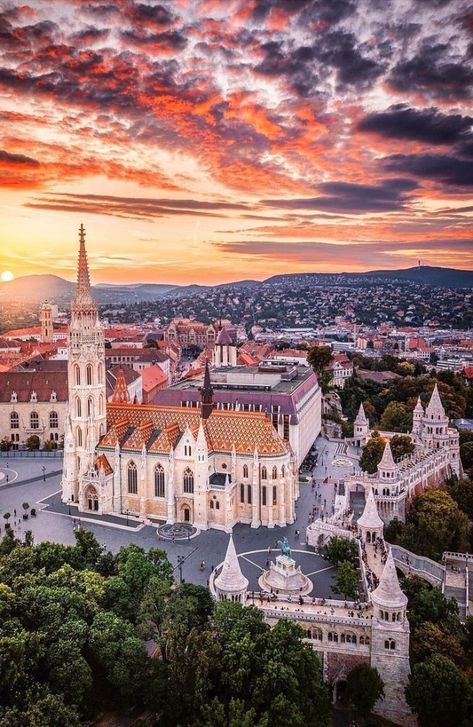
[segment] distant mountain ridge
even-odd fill
[[[212,286],[194,284],[185,286],[154,283],[142,283],[122,285],[108,284],[98,284],[92,288],[94,296],[99,304],[124,305],[135,302],[150,302],[164,297],[175,296],[181,297],[212,289],[239,288],[243,290],[254,286],[280,284],[294,282],[312,282],[319,285],[346,285],[375,284],[385,282],[396,282],[403,283],[416,282],[437,287],[454,288],[473,288],[473,271],[429,266],[423,266],[397,270],[379,270],[356,273],[291,273],[272,276],[262,281],[252,280],[244,280]],[[0,300],[19,300],[28,303],[38,303],[48,300],[52,302],[63,303],[71,299],[75,290],[75,283],[51,274],[45,275],[32,275],[19,277],[10,282],[0,283]]]

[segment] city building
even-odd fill
[[[263,411],[224,410],[215,407],[213,390],[207,364],[197,407],[141,405],[129,401],[123,369],[119,374],[112,402],[106,405],[105,360],[105,345],[96,302],[92,299],[85,246],[85,231],[81,225],[77,290],[71,309],[68,368],[69,407],[66,425],[62,495],[63,501],[78,507],[80,512],[129,513],[145,518],[152,517],[172,523],[177,521],[190,522],[202,530],[213,527],[230,531],[236,522],[249,523],[251,527],[285,525],[294,521],[296,500],[299,495],[296,461],[288,441],[277,432]]]
[[[184,349],[195,347],[203,350],[215,342],[218,330],[217,326],[213,324],[208,325],[199,321],[186,318],[178,318],[170,322],[164,329],[164,338],[167,343],[172,342],[176,342]]]
[[[210,375],[214,394],[214,400],[217,410],[233,411],[262,412],[268,417],[282,438],[290,444],[298,467],[303,461],[321,430],[321,408],[322,394],[316,376],[312,369],[304,365],[299,365],[271,359],[261,361],[257,366],[227,366],[212,370]],[[154,402],[161,405],[198,408],[200,404],[200,388],[202,384],[202,376],[180,380],[170,387],[159,391]]]

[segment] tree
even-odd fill
[[[314,346],[308,351],[307,360],[314,370],[318,377],[321,388],[324,393],[328,390],[332,375],[329,367],[333,360],[333,355],[331,350],[329,347],[321,346]]]
[[[452,598],[446,598],[439,587],[432,587],[418,576],[410,576],[403,579],[402,585],[402,589],[408,598],[408,605],[409,621],[412,627],[416,629],[426,622],[440,625],[444,630],[453,631],[457,630],[459,623],[457,602]]]
[[[35,450],[39,450],[40,446],[40,441],[38,436],[36,435],[31,435],[27,438],[26,442],[26,446],[29,451]]]
[[[325,556],[328,561],[334,565],[336,565],[344,561],[348,561],[355,565],[358,558],[358,549],[355,541],[339,537],[331,537],[325,547]]]
[[[458,479],[455,475],[447,482],[447,490],[450,495],[457,504],[461,511],[466,514],[469,519],[473,521],[473,481],[469,478]]]
[[[400,544],[412,551],[439,561],[444,551],[449,550],[457,552],[465,552],[468,546],[470,525],[467,517],[459,508],[448,492],[440,490],[428,490],[414,498],[406,519],[406,526]]]
[[[462,646],[460,633],[453,633],[441,625],[430,622],[420,623],[413,631],[410,642],[410,654],[412,663],[416,663],[424,661],[434,655],[441,655],[449,658],[461,667],[465,662],[465,654]]]
[[[473,705],[472,689],[466,677],[451,660],[444,656],[435,655],[423,662],[419,663],[414,666],[406,692],[406,698],[410,707],[417,715],[421,727],[449,727],[462,724],[464,719],[469,715]]]
[[[7,436],[4,436],[0,442],[0,451],[9,451],[11,448],[11,443],[10,438],[9,440]]]
[[[405,432],[410,431],[412,427],[412,411],[405,404],[395,401],[391,401],[386,407],[382,415],[380,422],[380,427],[382,431]]]
[[[473,467],[473,441],[466,441],[460,444],[460,454],[462,463],[465,470],[471,470]]]
[[[357,713],[365,718],[372,710],[378,700],[384,697],[384,684],[377,669],[371,667],[366,663],[360,663],[352,669],[347,678],[347,693],[350,700]]]
[[[399,434],[395,434],[390,441],[390,445],[393,457],[396,462],[406,455],[410,454],[415,451],[415,446],[410,436]]]
[[[405,526],[403,522],[397,517],[394,517],[388,524],[384,526],[384,539],[389,543],[393,544],[398,543],[400,538],[404,532]]]
[[[11,513],[9,512],[5,512],[3,516],[6,521],[5,529],[6,527],[6,529],[10,528],[9,520],[11,516]]]
[[[331,587],[332,591],[343,594],[346,599],[355,599],[358,593],[359,577],[357,570],[349,561],[344,561],[338,565],[337,571],[334,579],[334,583]]]
[[[362,449],[362,453],[359,462],[360,468],[370,474],[377,472],[377,467],[382,458],[386,442],[379,435],[375,437],[373,432],[373,435]]]

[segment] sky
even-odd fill
[[[467,0],[91,0],[0,1],[0,275],[52,273],[74,278],[80,222],[85,224],[93,282],[219,283],[289,272],[333,272],[410,267],[418,263],[472,269],[473,105],[473,9]]]

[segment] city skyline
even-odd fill
[[[72,280],[76,263],[77,227],[86,224],[90,265],[95,282],[220,283],[287,272],[333,272],[412,267],[418,263],[473,269],[473,241],[471,233],[472,135],[471,99],[473,76],[470,66],[472,15],[467,2],[412,0],[385,7],[378,2],[275,0],[188,1],[169,3],[58,0],[49,4],[0,2],[2,17],[0,84],[2,240],[0,275],[10,271],[15,276],[51,272]]]

